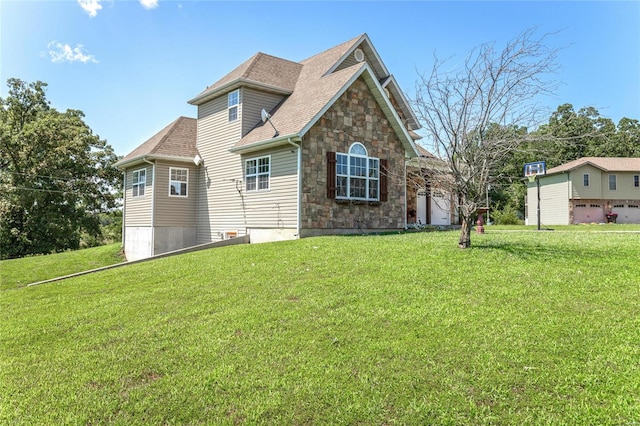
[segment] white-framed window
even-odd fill
[[[340,153],[336,153],[336,199],[348,199],[374,201],[380,200],[380,160],[377,158],[369,157],[366,149],[363,144],[355,141],[350,148],[348,154]]]
[[[635,188],[639,188],[640,186],[640,175],[634,175],[633,178],[633,185]]]
[[[239,89],[233,91],[228,94],[228,121],[231,122],[236,121],[238,118],[239,93]]]
[[[139,169],[141,170],[136,170],[132,172],[132,197],[142,197],[145,195],[146,177],[146,169]]]
[[[589,175],[590,174],[586,173],[584,174],[583,175],[583,186],[588,187],[589,185]]]
[[[169,196],[187,197],[188,193],[188,169],[184,168],[176,168],[170,167],[169,176]]]
[[[608,178],[609,190],[614,191],[617,189],[617,176],[615,175],[608,175]]]
[[[245,173],[246,191],[254,191],[269,190],[270,186],[270,155],[256,158],[245,160]]]

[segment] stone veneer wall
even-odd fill
[[[302,195],[301,236],[361,229],[368,230],[403,229],[405,225],[405,150],[379,105],[374,98],[365,82],[360,77],[329,109],[304,137],[302,143]],[[388,201],[378,203],[352,202],[327,198],[327,151],[347,153],[353,142],[360,142],[366,147],[369,156],[388,160],[390,172],[387,179],[388,185]]]

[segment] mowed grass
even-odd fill
[[[0,424],[475,424],[628,425],[640,422],[640,247],[638,234],[527,232],[490,232],[472,237],[473,249],[457,249],[457,231],[361,237],[324,237],[268,244],[226,247],[147,262],[45,285],[4,292],[0,298]]]
[[[23,258],[0,261],[0,291],[19,288],[35,282],[64,276],[75,273],[123,262],[124,258],[121,253],[121,243],[107,245],[75,251],[70,251],[44,256],[32,256]]]

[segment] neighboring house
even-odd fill
[[[365,34],[297,63],[259,52],[188,102],[198,108],[197,119],[179,118],[118,162],[117,166],[124,171],[124,248],[128,259],[141,258],[189,246],[248,235],[251,242],[275,241],[309,236],[405,229],[407,213],[405,161],[417,155],[413,131],[419,127],[417,120],[394,78],[388,70]]]
[[[584,157],[547,170],[546,175],[539,177],[540,187],[540,222],[545,225],[554,225],[607,222],[607,214],[617,214],[616,223],[640,223],[640,158],[622,158]],[[529,181],[527,193],[527,224],[537,224],[537,184]]]
[[[421,146],[416,145],[419,155],[407,161],[407,188],[408,224],[433,225],[437,226],[457,224],[458,219],[455,200],[450,192],[446,191],[438,182],[446,172],[446,163],[436,157]]]

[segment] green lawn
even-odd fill
[[[456,231],[361,237],[324,237],[268,244],[225,247],[147,262],[45,285],[3,292],[0,296],[0,424],[453,424],[631,425],[640,422],[640,247],[638,234],[574,232],[489,232],[472,236],[473,249],[458,250]]]
[[[122,262],[125,258],[120,254],[121,244],[117,243],[81,250],[64,252],[45,256],[36,256],[0,261],[0,291],[23,287],[31,283],[58,277]]]

